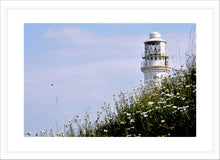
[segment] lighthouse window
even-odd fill
[[[151,57],[151,60],[153,60],[153,57]]]
[[[149,60],[149,57],[146,59]]]
[[[157,57],[155,57],[155,60],[157,60]]]
[[[159,57],[159,60],[161,60],[161,57]]]

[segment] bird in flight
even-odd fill
[[[51,84],[51,86],[54,86],[54,84]]]

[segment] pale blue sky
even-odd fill
[[[47,24],[43,23],[41,24],[29,23],[24,25],[24,132],[32,132],[44,129],[55,128],[54,124],[56,120],[56,97],[58,96],[57,118],[59,126],[61,126],[75,115],[83,115],[87,110],[94,118],[96,112],[101,106],[103,102],[112,103],[113,100],[112,95],[117,94],[121,91],[129,91],[133,87],[138,86],[140,80],[143,80],[143,74],[140,69],[141,65],[141,54],[144,53],[144,46],[143,42],[149,39],[149,35],[155,28],[160,32],[163,39],[167,40],[167,46],[168,54],[173,67],[177,67],[182,62],[183,64],[184,53],[187,49],[190,31],[196,24],[101,24]],[[54,83],[53,87],[49,84]]]

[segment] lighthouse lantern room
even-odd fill
[[[144,42],[145,46],[145,52],[143,56],[141,57],[145,60],[143,60],[141,66],[141,70],[144,74],[144,78],[145,82],[145,84],[147,80],[160,78],[162,76],[167,76],[171,68],[168,60],[169,58],[166,53],[166,44],[167,42],[165,40],[161,39],[161,34],[156,30],[150,34],[150,39]]]

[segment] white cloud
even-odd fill
[[[94,32],[90,31],[83,30],[77,27],[68,27],[57,30],[47,30],[44,35],[45,38],[56,41],[65,46],[64,47],[56,48],[56,50],[45,51],[51,54],[56,54],[69,56],[82,57],[118,57],[122,56],[126,57],[131,56],[140,58],[141,55],[144,51],[144,46],[143,42],[149,38],[148,35],[125,36],[115,35],[101,36],[97,36]],[[162,38],[168,42],[167,46],[168,55],[170,56],[170,60],[174,62],[172,64],[177,65],[181,63],[185,63],[185,57],[184,53],[187,51],[189,44],[189,33],[176,33],[172,32],[168,33],[162,34]]]
[[[143,48],[143,43],[145,38],[143,35],[129,36],[110,35],[106,36],[98,36],[94,33],[90,31],[86,31],[81,29],[77,27],[70,27],[66,28],[63,28],[59,30],[54,30],[50,29],[46,31],[43,37],[47,39],[54,40],[65,46],[65,47],[62,48],[55,51],[56,50],[49,52],[52,53],[56,53],[66,55],[74,55],[103,56],[109,56],[121,55],[125,56],[137,54],[138,51]]]
[[[113,92],[117,92],[120,90],[129,90],[131,87],[131,81],[137,81],[143,78],[140,70],[140,66],[138,60],[133,58],[133,59],[104,60],[104,61],[95,62],[80,64],[74,64],[69,66],[65,66],[58,68],[50,69],[42,71],[38,71],[34,73],[27,73],[25,77],[25,85],[26,95],[25,99],[28,101],[30,100],[37,101],[46,102],[49,97],[54,96],[55,93],[61,95],[63,99],[68,105],[73,104],[78,104],[77,108],[80,107],[79,104],[84,102],[86,98],[87,103],[95,104],[95,102],[102,102],[106,100],[106,98],[113,94]],[[52,83],[54,83],[54,87],[49,86]]]
[[[129,59],[120,59],[106,60],[98,61],[87,63],[74,64],[72,65],[55,68],[46,70],[39,70],[36,72],[30,72],[26,73],[25,78],[25,80],[26,84],[33,85],[37,86],[47,81],[46,85],[54,81],[58,81],[63,85],[69,85],[73,83],[79,82],[82,83],[82,86],[89,86],[100,85],[104,83],[109,83],[107,82],[112,81],[117,82],[120,78],[124,78],[129,77],[135,79],[136,75],[140,68],[140,64],[137,58],[131,58]],[[131,81],[128,78],[127,81]],[[99,79],[100,81],[97,80]]]
[[[55,54],[59,55],[68,56],[79,58],[83,58],[85,59],[93,57],[93,58],[97,58],[118,57],[140,57],[143,49],[139,47],[133,48],[129,47],[125,48],[118,48],[116,47],[112,48],[104,46],[102,47],[91,47],[71,48],[72,47],[68,48],[69,47],[64,48],[60,48],[47,51],[41,52],[41,54],[48,54],[52,55]]]

